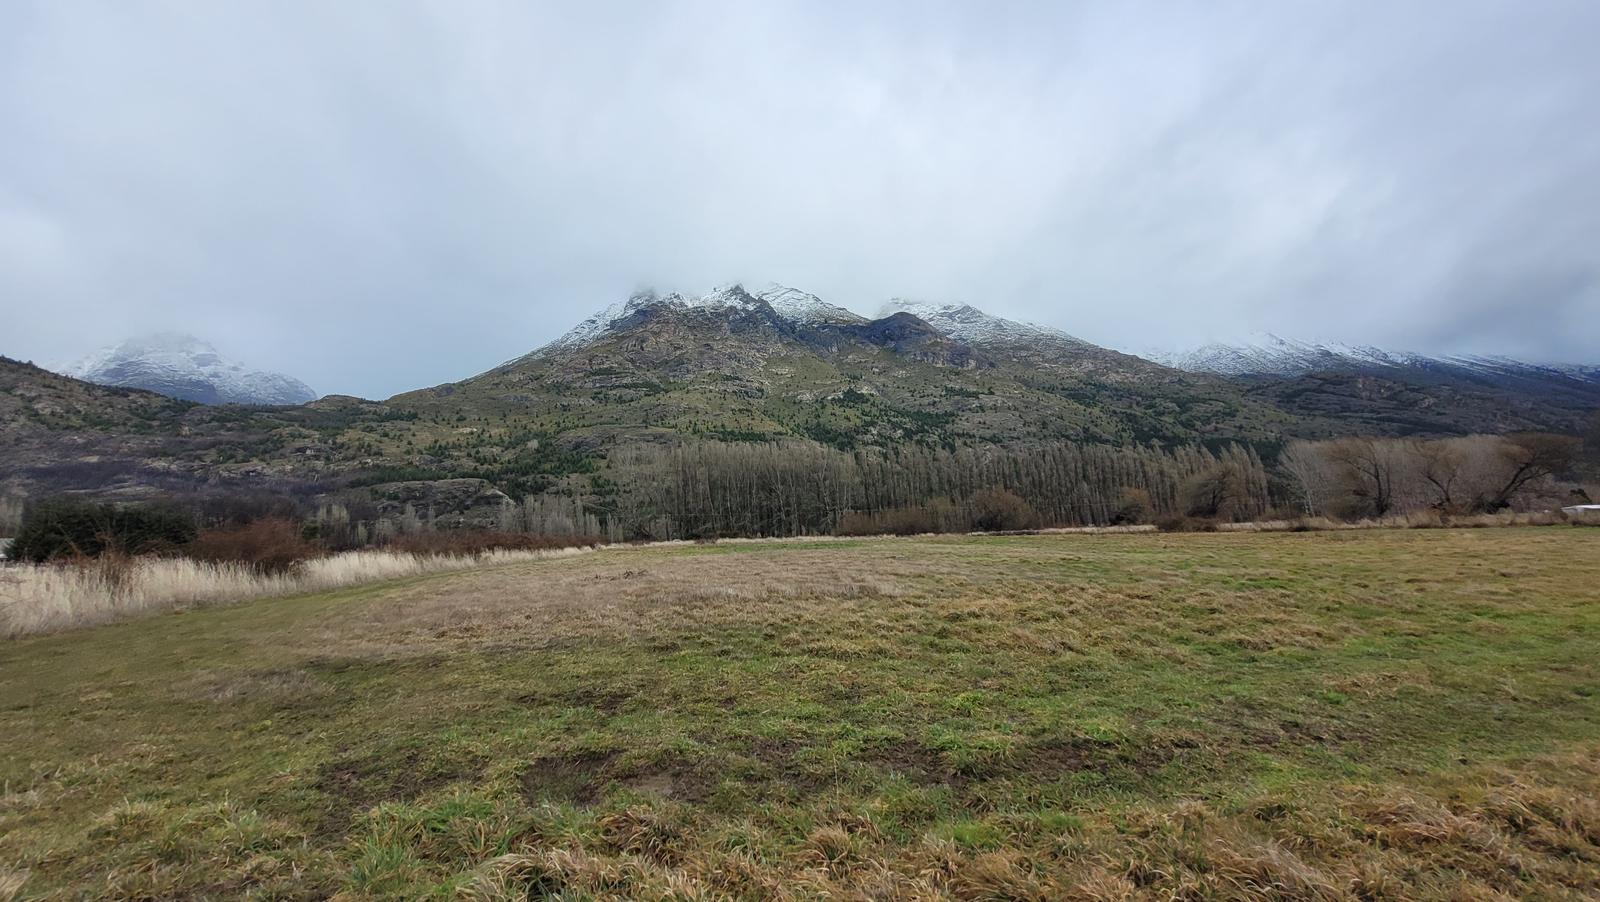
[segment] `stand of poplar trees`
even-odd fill
[[[940,501],[960,507],[985,491],[1004,490],[1025,500],[1046,527],[1110,523],[1133,489],[1148,501],[1148,517],[1186,513],[1186,487],[1204,474],[1226,475],[1229,518],[1245,519],[1261,515],[1269,506],[1267,475],[1260,459],[1246,446],[1228,446],[1216,452],[1199,446],[1173,449],[1062,444],[1022,449],[906,449],[846,452],[812,444],[704,442],[674,446],[633,445],[614,450],[608,464],[609,493],[592,501],[590,511],[599,513],[612,540],[731,536],[787,536],[830,533],[848,513],[872,514]]]

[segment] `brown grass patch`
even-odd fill
[[[682,634],[704,624],[804,618],[816,610],[899,599],[909,591],[908,584],[925,576],[927,571],[885,559],[866,572],[852,570],[847,551],[798,551],[782,555],[722,553],[670,556],[654,552],[647,568],[639,566],[635,551],[604,549],[575,566],[541,567],[535,580],[522,568],[484,568],[445,583],[397,587],[379,603],[352,607],[314,636],[318,648],[345,654],[391,654],[440,645],[479,644],[546,646],[575,638],[605,635],[621,639]],[[842,656],[849,657],[862,652],[842,647]]]
[[[197,675],[191,682],[178,688],[176,693],[179,697],[219,704],[232,704],[240,702],[265,702],[282,706],[294,705],[319,700],[331,691],[330,687],[303,669],[295,668],[275,668],[241,673],[211,672]]]

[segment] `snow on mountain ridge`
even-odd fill
[[[1541,373],[1592,382],[1600,380],[1600,367],[1563,364],[1537,364],[1502,356],[1474,355],[1451,355],[1433,356],[1411,351],[1393,351],[1369,345],[1355,345],[1336,342],[1310,342],[1286,338],[1270,333],[1254,333],[1239,342],[1212,341],[1186,351],[1145,351],[1140,356],[1180,370],[1230,376],[1258,375],[1293,376],[1319,371],[1382,368],[1425,368],[1442,366],[1494,375]]]
[[[682,310],[699,309],[753,309],[764,303],[791,325],[862,324],[871,320],[846,308],[823,301],[814,294],[773,282],[753,295],[737,283],[722,286],[705,295],[690,298],[678,293],[659,295],[651,289],[635,293],[626,303],[607,306],[546,346],[547,350],[569,349],[592,342],[608,333],[616,324],[644,308],[660,306]],[[932,304],[896,298],[889,301],[879,313],[879,318],[899,312],[911,313],[954,339],[968,343],[1003,342],[1064,342],[1087,346],[1082,340],[1054,328],[997,317],[966,304]]]
[[[189,334],[166,332],[137,337],[101,349],[60,371],[66,375],[100,384],[146,389],[173,397],[209,404],[289,405],[313,401],[318,395],[303,382],[283,374],[251,370],[222,356],[212,345]]]
[[[757,293],[756,297],[767,302],[783,318],[797,324],[837,323],[865,323],[868,319],[845,308],[825,302],[813,294],[772,282],[768,287]]]
[[[903,312],[912,314],[952,337],[969,344],[1009,342],[1065,341],[1080,345],[1088,345],[1083,340],[1057,329],[1033,323],[1011,320],[986,313],[968,304],[933,304],[894,297],[883,308],[880,315]]]
[[[601,338],[618,322],[650,307],[663,307],[681,310],[700,309],[755,309],[759,304],[759,299],[751,295],[738,282],[714,288],[706,295],[691,297],[675,292],[662,295],[651,289],[637,291],[625,302],[608,305],[547,345],[542,350],[574,348]]]

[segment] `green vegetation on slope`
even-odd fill
[[[4,645],[0,650],[0,728],[8,738],[0,768],[0,888],[25,876],[20,897],[349,897],[664,898],[872,895],[889,898],[1029,898],[1271,894],[1301,898],[1591,895],[1600,891],[1600,676],[1600,559],[1591,530],[1554,529],[1331,534],[970,538],[762,543],[640,548],[170,616]]]

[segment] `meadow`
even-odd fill
[[[1600,530],[1558,526],[1515,529],[922,537],[623,547],[169,613],[0,643],[0,898],[931,899],[1283,898],[1288,899],[1594,898],[1600,888]]]

